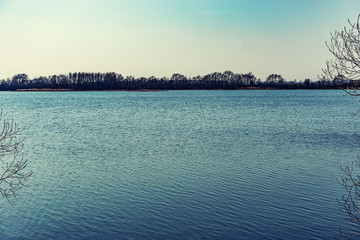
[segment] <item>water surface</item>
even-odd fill
[[[344,220],[346,216],[339,211],[336,201],[344,192],[335,180],[341,176],[340,165],[356,160],[360,144],[353,135],[358,129],[359,119],[353,116],[359,106],[341,91],[309,90],[275,91],[190,91],[142,92],[0,92],[0,98],[3,110],[25,129],[24,133],[26,137],[24,154],[29,159],[34,175],[27,187],[21,191],[18,202],[12,207],[3,200],[0,211],[2,220],[1,239],[330,239],[338,233],[338,228],[352,229],[350,224]]]

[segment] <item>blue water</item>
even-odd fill
[[[30,160],[28,168],[35,172],[27,186],[20,191],[18,200],[15,205],[9,205],[5,200],[1,201],[0,216],[1,222],[0,239],[330,239],[338,234],[339,227],[354,231],[358,229],[343,218],[347,216],[339,211],[336,200],[345,192],[336,180],[342,176],[340,165],[356,160],[360,144],[353,135],[359,128],[359,116],[353,116],[359,106],[357,101],[345,96],[343,91],[332,90],[312,91],[180,91],[158,92],[0,92],[0,100],[4,111],[24,128],[25,143],[24,156]]]

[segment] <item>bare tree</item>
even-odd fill
[[[330,79],[334,79],[338,76],[341,76],[350,81],[360,81],[360,28],[359,24],[360,20],[360,13],[355,24],[348,19],[349,27],[344,27],[344,29],[340,31],[335,31],[335,33],[331,34],[331,41],[326,43],[327,47],[330,52],[335,58],[326,62],[326,68],[323,69],[323,73],[320,78]]]
[[[348,27],[344,27],[344,29],[331,34],[331,41],[326,43],[329,51],[334,57],[334,59],[326,62],[326,68],[323,69],[323,74],[319,76],[320,80],[333,80],[333,82],[344,81],[352,82],[354,87],[345,89],[346,93],[352,96],[356,97],[360,96],[359,86],[360,80],[360,13],[356,22],[351,22],[348,18]],[[338,181],[343,187],[346,193],[338,201],[340,205],[340,210],[346,214],[348,220],[356,224],[360,224],[360,176],[357,172],[360,168],[360,155],[356,161],[341,167],[343,174],[342,178]],[[360,233],[351,234],[342,232],[340,228],[340,238],[352,239],[356,237],[360,237]]]
[[[344,174],[338,182],[343,186],[346,192],[341,199],[338,199],[338,203],[340,204],[340,211],[344,212],[348,216],[347,219],[352,222],[358,224],[360,223],[360,176],[355,173],[354,174],[354,170],[358,170],[360,166],[360,156],[357,161],[350,164],[345,165],[345,167],[341,167]],[[343,232],[340,227],[340,238],[352,239],[355,237],[360,237],[360,233],[351,234]]]
[[[28,166],[28,161],[21,156],[21,152],[23,148],[23,141],[24,139],[21,135],[23,129],[19,128],[13,120],[7,121],[4,114],[0,111],[0,120],[1,124],[0,129],[0,165],[1,169],[0,174],[0,192],[3,198],[6,198],[11,204],[13,199],[16,199],[17,191],[18,190],[23,187],[28,178],[32,175],[32,171],[27,171],[24,169]]]

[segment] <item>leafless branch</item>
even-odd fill
[[[326,45],[331,54],[334,56],[334,59],[326,62],[326,67],[322,71],[323,73],[318,77],[321,79],[328,79],[333,80],[338,76],[342,76],[346,80],[350,81],[359,82],[360,80],[360,29],[359,25],[360,19],[360,14],[358,15],[357,21],[353,23],[348,18],[348,27],[344,27],[344,29],[340,31],[335,31],[331,36],[330,42],[326,42]]]
[[[0,166],[1,170],[0,177],[0,192],[1,196],[7,199],[11,203],[13,199],[16,199],[16,194],[19,189],[23,187],[28,178],[32,175],[32,171],[24,171],[28,164],[28,160],[24,159],[21,155],[21,152],[23,148],[23,143],[24,139],[21,135],[23,129],[19,128],[13,120],[9,121],[5,120],[5,115],[1,110],[0,115],[0,122],[2,123],[0,127]]]

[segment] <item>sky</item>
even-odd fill
[[[347,19],[355,21],[360,13],[360,0],[30,0],[0,0],[0,79],[10,78],[17,73],[25,73],[32,77],[73,72],[117,72],[124,76],[147,77],[170,77],[174,73],[180,73],[189,77],[228,70],[238,73],[252,72],[255,76],[263,80],[272,73],[280,74],[288,81],[296,80],[300,81],[306,78],[316,79],[325,63],[331,56],[326,47],[325,42],[330,40],[330,33],[341,29],[347,25]]]

